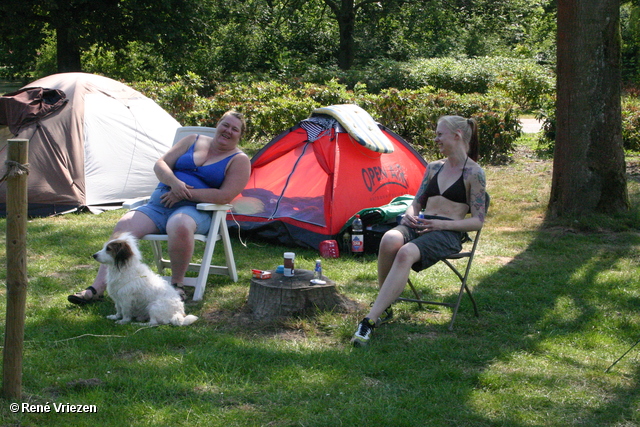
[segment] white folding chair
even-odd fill
[[[198,203],[196,209],[210,212],[213,218],[208,234],[195,234],[195,241],[204,242],[204,251],[201,263],[190,263],[186,271],[198,272],[198,277],[186,277],[183,285],[196,287],[192,300],[197,301],[202,300],[209,274],[228,275],[235,283],[238,279],[236,267],[226,220],[227,211],[231,209],[232,205],[226,204]],[[163,256],[162,241],[167,241],[169,237],[165,234],[148,234],[140,239],[151,241],[154,257],[154,261],[160,275],[164,274],[164,269],[171,267],[170,261]],[[190,134],[198,134],[210,136],[215,135],[215,128],[192,126],[177,128],[173,143]],[[211,262],[217,240],[222,240],[225,255],[226,265],[212,265]],[[124,203],[123,207],[131,209],[146,203],[148,199],[136,199],[135,201]],[[164,276],[165,280],[170,281],[170,277]]]

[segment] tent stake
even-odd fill
[[[627,351],[614,362],[606,369],[605,373],[608,373],[613,366],[615,365],[633,349],[636,345],[640,343],[640,338],[636,343],[631,346]]]

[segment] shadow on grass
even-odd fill
[[[486,351],[479,359],[478,383],[469,390],[468,403],[480,413],[492,413],[485,422],[501,425],[529,425],[525,412],[547,414],[547,421],[540,415],[529,418],[543,425],[622,425],[630,420],[638,421],[637,404],[640,393],[638,386],[639,368],[627,369],[626,373],[604,373],[605,369],[623,352],[626,345],[635,343],[639,337],[637,310],[640,306],[640,300],[635,290],[638,282],[633,273],[637,269],[639,234],[635,232],[613,233],[602,232],[580,233],[568,228],[546,226],[533,232],[534,238],[525,250],[493,273],[481,278],[474,288],[474,296],[478,302],[481,316],[478,322],[473,320],[470,302],[466,301],[460,309],[467,313],[457,319],[455,336],[468,345],[477,345]],[[498,399],[506,409],[492,408]]]

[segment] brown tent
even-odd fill
[[[0,97],[0,163],[5,165],[7,138],[29,139],[29,175],[28,182],[29,216],[41,216],[84,208],[97,209],[120,204],[124,200],[150,194],[158,181],[152,170],[154,162],[170,147],[176,130],[181,125],[152,100],[122,83],[100,76],[83,73],[65,73],[49,76],[31,83],[20,91]],[[0,215],[6,215],[6,184],[0,186]]]

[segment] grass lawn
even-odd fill
[[[0,79],[0,94],[4,94],[8,93],[13,92],[21,88],[25,83],[17,80],[13,81],[14,80],[8,80]]]
[[[475,318],[466,296],[452,332],[448,331],[449,309],[419,310],[414,303],[396,304],[396,320],[376,330],[368,349],[353,349],[348,343],[358,321],[376,294],[376,257],[328,259],[323,262],[325,274],[336,282],[342,294],[362,304],[359,313],[326,313],[268,323],[253,322],[245,308],[251,268],[274,269],[288,248],[250,239],[244,242],[232,237],[240,276],[238,284],[223,278],[210,278],[203,302],[187,304],[187,311],[200,317],[194,325],[183,328],[167,326],[145,328],[134,325],[119,326],[104,318],[115,311],[111,300],[85,307],[71,306],[66,295],[89,285],[98,267],[90,256],[102,246],[122,210],[99,215],[81,214],[30,220],[28,228],[28,271],[30,276],[23,369],[24,401],[40,412],[10,411],[10,401],[0,400],[1,426],[561,426],[640,426],[640,346],[632,350],[608,372],[604,371],[640,338],[640,238],[637,209],[640,192],[637,176],[629,176],[629,193],[634,208],[632,214],[613,220],[603,218],[566,224],[544,224],[544,214],[550,188],[552,162],[538,159],[523,145],[510,165],[486,168],[492,203],[471,278],[481,317]],[[455,296],[456,281],[446,267],[436,266],[419,275],[419,285],[450,302]],[[312,269],[318,252],[296,248],[296,267]],[[69,413],[58,405],[94,405],[98,413]],[[0,289],[0,314],[4,323],[5,286]],[[151,260],[150,247],[141,243],[147,261]],[[1,219],[0,233],[5,240],[6,220]],[[6,266],[5,245],[1,245],[0,258]],[[0,270],[0,281],[6,281],[6,271]]]

